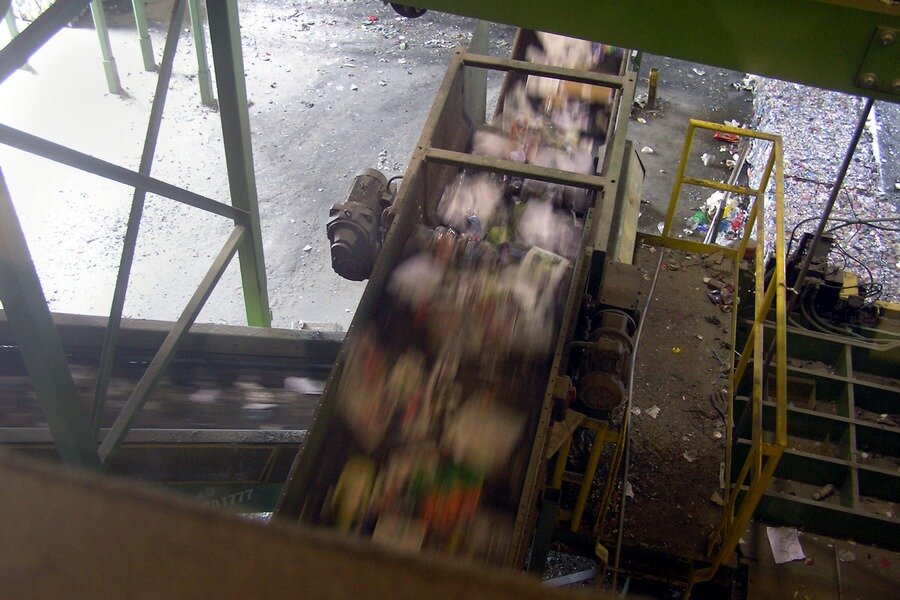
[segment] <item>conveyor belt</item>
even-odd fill
[[[305,449],[297,459],[275,515],[371,534],[385,543],[437,549],[491,563],[521,568],[534,531],[538,492],[543,486],[545,467],[544,449],[549,429],[556,377],[562,373],[567,340],[571,340],[593,248],[605,250],[619,230],[615,188],[623,162],[625,128],[633,94],[634,74],[629,72],[620,52],[610,75],[598,77],[564,69],[536,67],[530,76],[525,49],[538,41],[533,32],[519,32],[511,61],[455,52],[394,205],[396,216],[326,389]],[[447,434],[443,436],[441,460],[432,483],[429,467],[424,467],[425,496],[416,501],[416,517],[396,516],[397,502],[380,515],[369,507],[348,504],[348,493],[366,494],[375,479],[375,492],[391,485],[389,473],[404,452],[416,453],[405,432],[394,433],[390,415],[367,416],[365,411],[379,411],[380,392],[361,392],[382,359],[394,365],[412,355],[425,357],[439,382],[444,381],[440,365],[450,356],[434,349],[434,337],[443,335],[442,330],[423,335],[423,318],[409,312],[389,286],[396,266],[429,242],[428,228],[442,224],[437,208],[443,192],[463,168],[470,172],[504,173],[504,182],[514,188],[521,179],[569,183],[594,190],[583,223],[580,250],[574,253],[562,284],[550,351],[544,357],[517,358],[515,348],[503,351],[502,336],[486,338],[484,343],[496,346],[492,356],[469,368],[462,359],[449,381],[459,389],[462,409],[440,414],[463,415],[480,389],[489,389],[495,408],[483,413],[496,421],[521,419],[522,436],[502,459],[505,466],[499,473],[473,458],[448,459]],[[470,155],[470,134],[480,126],[466,93],[475,66],[509,71],[501,92],[506,99],[515,85],[537,74],[564,79],[604,81],[613,99],[605,116],[592,105],[589,120],[601,166],[598,177],[573,174],[506,159]],[[439,519],[450,510],[443,502],[458,493],[473,500],[479,507],[447,524]],[[492,424],[484,435],[501,436],[506,430]],[[482,251],[489,243],[476,241],[467,245]],[[348,404],[348,394],[361,394],[358,404]],[[464,330],[467,326],[443,323],[439,327]],[[447,432],[454,426],[447,420],[437,426]],[[352,416],[348,407],[358,406],[362,416]],[[448,273],[459,268],[451,257]],[[364,423],[380,423],[386,432]],[[378,502],[390,502],[382,491]],[[392,523],[379,532],[388,517]]]
[[[238,505],[248,511],[271,511],[311,422],[327,374],[344,336],[343,332],[296,331],[200,324],[194,326],[168,373],[142,411],[108,469],[109,473],[163,484],[215,505]],[[0,445],[35,457],[58,460],[57,451],[33,393],[14,341],[0,310]],[[103,428],[109,426],[172,325],[166,322],[124,319]],[[94,380],[106,319],[94,316],[54,314],[54,322],[60,333],[81,399],[87,410],[91,403]]]

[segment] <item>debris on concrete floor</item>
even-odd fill
[[[722,493],[719,482],[720,463],[724,460],[724,421],[709,397],[727,385],[717,353],[724,360],[730,351],[731,319],[723,316],[720,308],[709,301],[703,277],[730,282],[729,267],[699,255],[660,249],[655,253],[642,245],[635,255],[636,264],[652,276],[660,252],[664,252],[663,264],[678,267],[661,269],[637,353],[632,414],[630,481],[636,496],[626,503],[624,540],[627,545],[656,549],[685,557],[702,557],[709,534],[721,518],[721,507],[711,498]],[[683,517],[675,521],[670,518],[672,510]],[[668,510],[659,510],[663,501]]]
[[[767,527],[767,534],[772,551],[775,563],[780,564],[798,560],[802,560],[806,558],[800,543],[798,531],[796,528],[782,527]]]

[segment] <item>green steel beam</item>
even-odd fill
[[[44,294],[2,173],[0,171],[0,299],[32,382],[33,387],[62,460],[68,463],[89,468],[99,468],[100,462],[96,445],[91,436],[87,418],[80,404],[58,333],[52,321]]]
[[[198,0],[188,0],[188,4],[190,15],[191,26],[194,42],[195,50],[198,66],[198,80],[202,104],[211,107],[216,107],[215,98],[212,89],[211,78],[207,56],[204,27],[203,26],[202,14]]]
[[[138,412],[149,398],[178,349],[186,338],[187,334],[234,255],[245,236],[245,227],[237,225],[220,251],[172,329],[168,334],[100,445],[99,455],[103,465],[108,465],[110,458],[119,447],[130,429]]]
[[[145,70],[150,71],[155,71],[157,67],[154,56],[152,45],[152,41],[149,35],[147,21],[143,1],[145,0],[132,0],[133,10],[137,31],[138,31],[143,63]]]
[[[179,187],[108,162],[56,143],[0,123],[0,144],[4,144],[56,162],[134,187],[143,187],[146,191],[216,214],[229,218],[242,225],[246,224],[249,220],[247,212]]]
[[[137,240],[146,197],[146,190],[141,187],[135,187],[124,239],[119,268],[99,365],[97,371],[93,404],[91,414],[92,434],[97,435],[103,418],[108,385],[112,372],[117,342]],[[170,21],[150,114],[138,171],[142,175],[149,176],[154,158],[177,47],[185,10],[185,0],[175,0]],[[143,0],[135,0],[137,4]]]
[[[109,92],[113,94],[121,94],[123,91],[120,80],[115,59],[113,55],[108,32],[102,0],[91,0],[90,8],[100,46],[103,66]]]
[[[250,131],[244,67],[242,54],[237,0],[207,0],[211,47],[214,65],[232,205],[249,214],[249,226],[239,251],[239,259],[248,325],[269,327],[272,322],[268,299],[266,277]]]
[[[876,0],[745,0],[741,2],[723,2],[719,0],[696,0],[689,2],[634,0],[572,0],[563,4],[534,0],[521,0],[517,2],[486,2],[482,0],[418,0],[416,6],[502,23],[600,41],[608,44],[801,83],[827,89],[899,102],[900,96],[861,88],[857,84],[861,68],[873,42],[877,27],[900,30],[900,3],[887,3]]]

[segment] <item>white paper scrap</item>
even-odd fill
[[[782,527],[767,527],[767,534],[773,554],[774,560],[776,564],[780,564],[798,560],[802,560],[806,558],[801,546],[796,528]]]

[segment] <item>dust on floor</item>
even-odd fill
[[[699,255],[642,246],[637,250],[635,262],[651,280],[662,250],[663,260],[637,352],[632,407],[631,453],[629,479],[634,496],[626,501],[624,540],[626,545],[649,548],[688,558],[702,558],[709,535],[721,518],[720,466],[725,456],[725,403],[710,398],[711,393],[726,388],[731,342],[731,316],[709,300],[703,277],[712,277],[726,282],[730,280],[730,262],[716,262],[715,254],[705,260]]]

